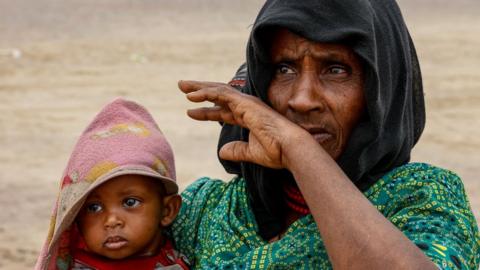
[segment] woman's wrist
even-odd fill
[[[297,126],[296,127],[284,140],[282,144],[282,162],[284,167],[292,172],[298,167],[298,165],[308,161],[310,159],[306,157],[310,155],[312,150],[316,148],[321,148],[318,150],[322,151],[322,148],[309,132]]]

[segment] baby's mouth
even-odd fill
[[[107,248],[108,249],[115,250],[120,249],[125,246],[128,242],[126,239],[120,236],[113,236],[109,237],[104,241],[103,246]]]

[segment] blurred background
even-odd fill
[[[228,181],[231,177],[224,172],[215,157],[219,125],[215,123],[198,123],[186,117],[185,110],[192,106],[176,88],[177,80],[185,79],[229,81],[236,69],[244,60],[245,46],[251,26],[263,1],[257,0],[53,0],[0,0],[0,206],[0,269],[31,269],[47,232],[51,209],[58,191],[59,181],[76,139],[102,106],[118,95],[138,101],[149,109],[171,143],[176,156],[177,177],[182,189],[199,176],[217,177]],[[463,178],[477,221],[480,216],[480,76],[480,2],[476,0],[399,0],[401,7],[417,48],[422,68],[427,107],[427,126],[422,138],[414,151],[412,160],[430,163],[455,171]]]

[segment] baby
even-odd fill
[[[106,106],[95,118],[82,134],[74,149],[62,179],[60,193],[54,208],[49,234],[36,265],[35,269],[41,270],[96,269],[141,269],[149,270],[158,269],[188,269],[188,263],[185,257],[174,250],[172,244],[164,233],[164,229],[173,222],[179,210],[181,203],[176,182],[173,153],[166,139],[148,112],[141,106],[133,102],[118,98]]]

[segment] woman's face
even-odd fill
[[[271,51],[272,60],[275,66],[275,72],[268,90],[268,97],[274,109],[309,132],[335,160],[341,155],[352,131],[361,118],[365,108],[365,101],[363,89],[364,81],[364,74],[361,61],[351,48],[344,45],[312,42],[286,30],[280,30],[274,35]]]

